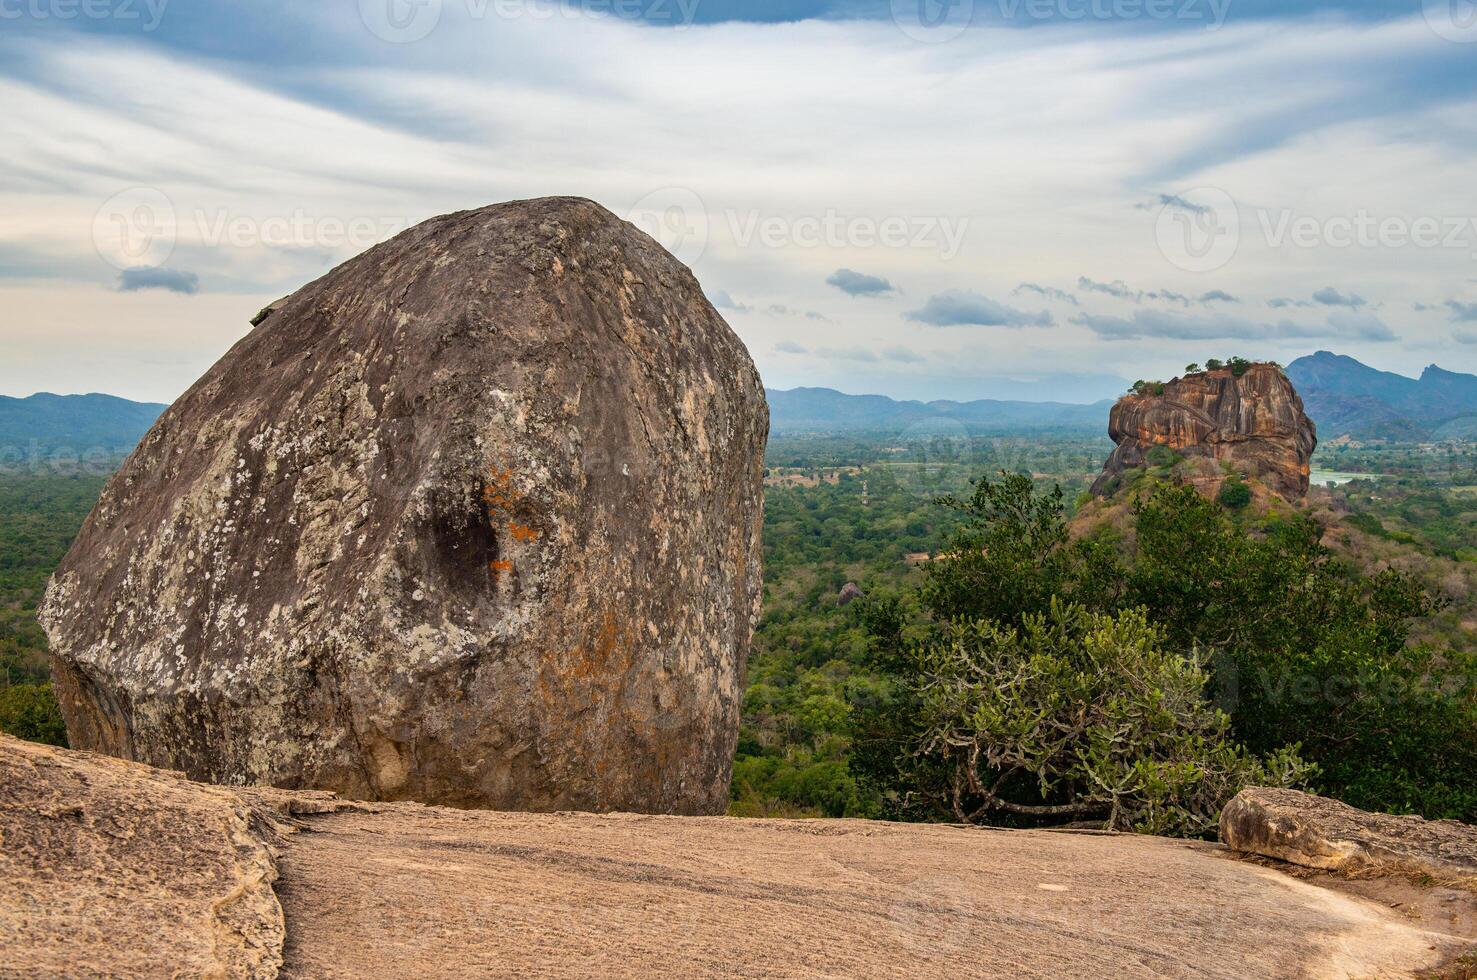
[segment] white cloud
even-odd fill
[[[466,21],[459,3],[427,42],[389,47],[366,33],[352,4],[293,5],[289,30],[333,57],[272,59],[262,64],[191,55],[144,39],[25,34],[5,39],[14,56],[0,72],[2,254],[39,257],[0,279],[0,300],[29,346],[0,367],[0,390],[28,394],[43,363],[52,387],[109,388],[121,374],[159,400],[174,397],[189,379],[157,365],[213,336],[219,352],[259,306],[368,244],[325,241],[320,229],[286,245],[217,243],[208,232],[218,219],[365,219],[389,230],[439,212],[543,193],[585,194],[621,213],[655,190],[683,187],[699,202],[697,276],[745,299],[726,309],[773,385],[833,382],[813,360],[772,354],[801,325],[806,348],[876,354],[871,383],[890,393],[927,394],[925,371],[948,365],[963,377],[1171,372],[1202,352],[1177,345],[1250,320],[1189,317],[1154,334],[1131,319],[1113,344],[1087,321],[1028,331],[989,331],[989,343],[962,347],[959,334],[900,319],[893,304],[852,302],[824,281],[838,269],[862,270],[918,296],[1008,296],[1017,283],[1070,283],[1084,269],[1098,282],[1152,286],[1160,299],[1236,295],[1250,308],[1336,281],[1390,310],[1444,294],[1471,276],[1470,250],[1269,247],[1254,221],[1258,209],[1292,208],[1321,220],[1367,209],[1397,217],[1477,215],[1469,162],[1477,134],[1477,104],[1392,96],[1405,71],[1452,55],[1415,17],[1373,25],[1337,21],[1231,22],[1218,31],[1099,31],[1083,25],[973,30],[946,45],[911,44],[888,20],[716,25],[673,31],[589,18]],[[127,294],[128,328],[99,315],[92,289],[107,291],[118,275],[92,244],[93,216],[111,195],[143,184],[171,199],[180,233],[170,264],[198,274],[201,294],[189,299],[159,289]],[[1416,371],[1433,357],[1455,369],[1474,370],[1473,351],[1433,321],[1394,325],[1410,345],[1387,345],[1378,320],[1256,326],[1269,356],[1297,356],[1308,337],[1330,337],[1394,370]],[[1245,211],[1240,250],[1226,267],[1204,275],[1176,269],[1153,236],[1161,196],[1199,201],[1198,187],[1223,188]],[[892,249],[854,239],[822,246],[745,244],[734,231],[752,216],[793,223],[828,213],[880,222],[969,221],[957,257],[926,238]],[[99,370],[67,361],[123,329],[139,331]],[[1104,318],[1114,298],[1082,294],[1083,314]],[[998,304],[995,321],[1051,316]],[[1041,287],[1042,302],[1072,304],[1071,294]],[[225,321],[202,332],[201,316],[222,316]]]

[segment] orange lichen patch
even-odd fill
[[[540,536],[540,532],[530,526],[514,523],[510,523],[508,528],[509,532],[517,542],[528,542],[536,539]]]
[[[513,567],[513,561],[506,559],[498,559],[489,562],[489,568],[496,580],[503,573],[512,571]]]
[[[512,486],[513,471],[506,469],[501,469],[497,467],[489,467],[487,480],[482,488],[482,499],[490,513],[508,513],[521,496]]]

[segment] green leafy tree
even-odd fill
[[[1217,495],[1217,501],[1223,506],[1233,510],[1238,510],[1250,504],[1252,500],[1252,493],[1250,487],[1242,480],[1234,476],[1224,481]]]
[[[1047,613],[1027,615],[1019,629],[984,620],[956,621],[913,651],[922,732],[917,752],[942,759],[947,770],[948,804],[957,820],[976,823],[1003,814],[1032,819],[1094,819],[1113,829],[1186,836],[1212,833],[1223,805],[1245,785],[1300,786],[1312,770],[1289,748],[1260,761],[1230,740],[1230,717],[1208,705],[1202,694],[1209,679],[1199,662],[1166,649],[1164,631],[1151,625],[1142,610],[1098,614],[1053,600]]]
[[[1438,611],[1442,604],[1409,575],[1391,570],[1365,575],[1335,558],[1322,542],[1322,527],[1304,516],[1257,518],[1248,511],[1230,512],[1187,486],[1160,483],[1132,506],[1131,533],[1067,534],[1059,492],[1037,493],[1026,480],[982,481],[968,502],[952,501],[965,517],[913,606],[900,601],[872,611],[872,669],[889,679],[889,695],[857,711],[856,773],[898,803],[893,816],[946,816],[957,760],[917,749],[927,741],[919,660],[909,650],[938,648],[955,624],[989,624],[993,629],[1016,630],[1050,611],[1053,597],[1105,616],[1139,608],[1164,638],[1165,648],[1207,666],[1209,698],[1231,716],[1230,738],[1258,759],[1273,759],[1290,744],[1319,769],[1315,788],[1364,808],[1477,819],[1477,685],[1477,653],[1460,647],[1437,652],[1409,641],[1412,624]]]
[[[49,682],[40,685],[22,684],[0,690],[0,731],[22,739],[65,747],[67,743],[64,723]]]

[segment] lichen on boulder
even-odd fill
[[[691,273],[649,237],[591,201],[550,197],[433,218],[362,254],[272,306],[256,327],[165,413],[111,482],[52,581],[42,613],[71,744],[225,783],[330,789],[354,798],[411,800],[471,807],[706,813],[724,809],[738,724],[744,664],[759,605],[762,457],[769,422],[762,386],[746,349],[705,298]]]

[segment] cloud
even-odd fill
[[[795,342],[787,340],[783,340],[776,343],[774,347],[775,351],[779,353],[803,355],[809,353],[805,347]]]
[[[817,311],[796,309],[783,304],[770,304],[764,311],[773,316],[794,316],[820,322],[834,322],[831,318]]]
[[[709,297],[710,301],[715,308],[731,310],[737,312],[749,312],[751,307],[734,300],[726,290],[719,290]]]
[[[1012,296],[1025,292],[1038,294],[1044,298],[1070,303],[1075,306],[1080,304],[1075,295],[1057,288],[1044,286],[1035,283],[1023,282],[1012,291]]]
[[[1398,339],[1388,326],[1377,316],[1369,312],[1339,311],[1329,315],[1328,322],[1340,335],[1359,340],[1385,342]]]
[[[765,30],[730,26],[675,33],[593,18],[494,17],[485,4],[446,3],[439,27],[417,44],[389,45],[366,30],[355,3],[183,5],[151,36],[87,21],[5,26],[12,49],[0,72],[7,139],[0,181],[12,192],[1,240],[66,260],[68,284],[0,278],[9,342],[16,323],[44,339],[32,355],[0,358],[4,390],[129,384],[133,393],[167,401],[195,377],[141,366],[145,359],[188,355],[201,370],[223,352],[227,336],[199,329],[201,303],[220,299],[227,283],[267,283],[251,299],[271,300],[326,271],[271,246],[206,246],[196,215],[283,218],[423,217],[513,198],[581,192],[623,217],[658,186],[685,182],[701,199],[696,213],[662,212],[661,230],[692,246],[694,230],[707,236],[694,268],[699,280],[740,292],[749,341],[762,351],[782,336],[807,344],[927,345],[898,315],[951,285],[1068,316],[1069,299],[1009,291],[1009,281],[1072,282],[1081,306],[1125,314],[1139,306],[1077,290],[1068,270],[1088,267],[1146,288],[1163,281],[1203,291],[1216,281],[1245,305],[1154,303],[1179,313],[1233,313],[1274,323],[1284,315],[1317,325],[1336,307],[1268,309],[1267,296],[1308,296],[1320,283],[1359,282],[1401,311],[1414,298],[1477,300],[1463,283],[1476,267],[1454,256],[1329,247],[1247,251],[1213,279],[1176,275],[1153,245],[1156,213],[1195,218],[1217,201],[1206,181],[1274,210],[1302,202],[1322,216],[1351,215],[1382,200],[1397,214],[1470,215],[1475,128],[1460,121],[1477,87],[1477,58],[1428,31],[1411,1],[1329,0],[1407,11],[1372,24],[1306,13],[1273,30],[1238,16],[1215,35],[1169,23],[1096,33],[1066,23],[1046,30],[971,30],[947,44],[901,47],[883,2],[878,20],[806,20]],[[186,300],[162,288],[123,294],[151,328],[120,332],[73,281],[118,302],[87,233],[55,217],[96,215],[120,176],[165,193],[176,207],[179,243],[170,264],[199,274],[201,294]],[[932,263],[933,246],[885,253],[844,235],[845,249],[796,245],[797,221],[824,221],[834,208],[843,222],[966,215],[1005,251],[976,236],[949,264]],[[1139,376],[1147,351],[1121,344],[1122,362],[1103,361],[1104,342],[1087,331],[975,331],[990,352],[968,367],[977,374],[1020,372],[1046,364]],[[813,321],[759,316],[771,299],[808,311],[840,303],[826,276],[857,264],[909,283],[910,299],[847,303],[847,333],[821,339]],[[1391,322],[1412,343],[1456,349],[1446,309]],[[1084,99],[1079,94],[1107,75],[1122,92],[1157,93],[1156,98]],[[807,358],[772,356],[802,381]],[[1314,200],[1302,196],[1306,176],[1328,175]],[[751,214],[759,215],[750,248],[736,242]],[[96,337],[127,339],[118,350],[97,351]],[[911,365],[887,364],[897,376],[925,374]],[[762,241],[771,222],[782,229],[773,248]],[[1010,91],[1010,99],[977,99],[979,91]],[[1413,167],[1421,174],[1419,200],[1410,197]],[[590,168],[592,144],[611,165]],[[942,370],[949,357],[934,351],[928,365]],[[612,94],[590,113],[590,92]],[[335,248],[335,261],[368,246]],[[283,150],[311,145],[311,159]]]
[[[1078,288],[1087,291],[1103,293],[1117,298],[1140,302],[1141,294],[1131,289],[1121,280],[1116,280],[1110,283],[1099,282],[1083,275],[1078,281]]]
[[[1143,210],[1153,210],[1165,207],[1189,212],[1195,214],[1205,214],[1211,211],[1211,207],[1196,204],[1177,194],[1166,194],[1160,193],[1154,202],[1147,204],[1139,204],[1134,207]]]
[[[128,292],[153,289],[161,289],[188,295],[197,293],[199,289],[199,277],[195,273],[158,267],[138,267],[124,270],[120,273],[118,287],[119,291]]]
[[[1154,301],[1175,303],[1187,307],[1192,305],[1198,301],[1185,294],[1166,289],[1146,291],[1132,289],[1124,281],[1100,282],[1084,276],[1078,279],[1078,287],[1086,291],[1097,292],[1135,303]],[[1200,297],[1199,302],[1204,303],[1215,300],[1238,302],[1235,298],[1219,290],[1215,290]]]
[[[885,359],[901,363],[921,363],[926,359],[909,348],[901,346],[896,346],[883,349],[882,355]]]
[[[1459,330],[1453,332],[1453,339],[1458,343],[1470,345],[1477,345],[1477,331]]]
[[[1451,312],[1450,322],[1477,322],[1477,303],[1465,303],[1455,300],[1448,300],[1442,305]]]
[[[833,360],[838,360],[873,363],[879,359],[872,350],[856,346],[847,348],[820,348],[815,352],[821,356]]]
[[[1342,306],[1356,309],[1367,305],[1367,300],[1355,294],[1343,294],[1333,287],[1329,286],[1318,290],[1311,296],[1314,301],[1325,306]]]
[[[997,302],[983,295],[968,291],[950,290],[930,297],[921,309],[904,314],[907,320],[940,327],[972,325],[1018,327],[1036,326],[1043,327],[1052,325],[1054,321],[1050,313],[1044,310],[1037,313],[1025,312]]]
[[[852,296],[878,296],[894,291],[895,287],[885,278],[862,273],[846,268],[840,268],[826,278],[825,282]]]
[[[1198,302],[1205,304],[1213,302],[1240,303],[1238,298],[1222,290],[1217,289],[1201,294],[1198,298]]]
[[[1185,306],[1191,305],[1193,301],[1189,296],[1168,290],[1158,290],[1140,294],[1140,301],[1144,299],[1165,301],[1178,303]]]
[[[1183,340],[1237,339],[1250,340],[1270,340],[1333,337],[1371,341],[1388,341],[1396,339],[1388,327],[1370,313],[1333,313],[1324,326],[1298,324],[1287,320],[1271,324],[1223,314],[1203,315],[1157,310],[1138,310],[1128,318],[1090,314],[1077,315],[1072,321],[1109,340],[1126,340],[1152,337]]]
[[[1282,297],[1268,300],[1267,305],[1272,308],[1276,309],[1289,308],[1306,308],[1314,305],[1309,301]]]

